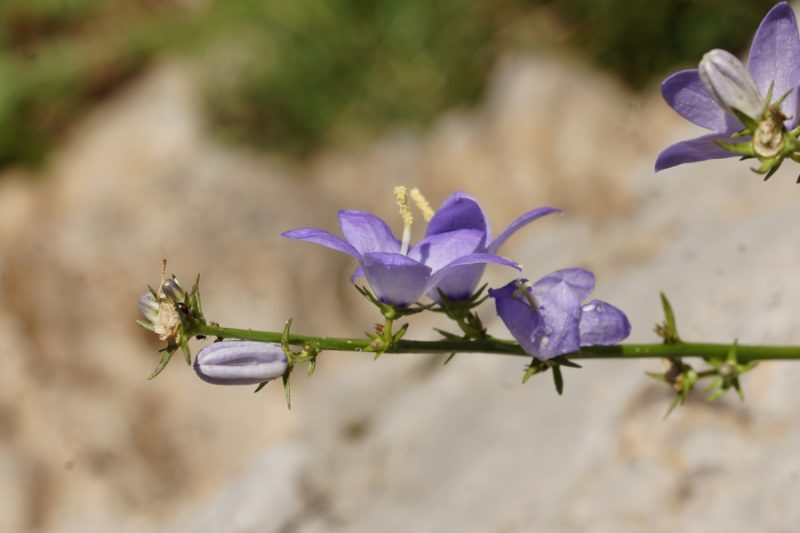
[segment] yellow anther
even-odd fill
[[[404,226],[411,226],[413,219],[408,200],[408,193],[405,186],[395,186],[393,190],[399,210]]]
[[[410,191],[410,195],[415,204],[417,208],[421,213],[426,222],[431,220],[434,214],[434,212],[429,203],[426,199],[422,194],[418,188],[414,188]]]

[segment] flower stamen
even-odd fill
[[[410,197],[414,202],[417,208],[421,213],[426,222],[430,221],[434,214],[434,210],[431,208],[430,204],[418,188],[413,188],[410,192]]]
[[[513,296],[519,299],[523,300],[527,302],[531,309],[538,310],[538,305],[529,289],[532,287],[532,283],[528,282],[523,283],[522,280],[516,280],[515,283],[517,290],[514,291]]]
[[[403,220],[403,230],[400,253],[403,255],[407,255],[410,244],[411,236],[411,226],[413,221],[413,217],[411,211],[408,200],[408,192],[406,186],[395,186],[393,190],[402,220]]]

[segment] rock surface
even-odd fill
[[[231,326],[278,329],[293,315],[296,331],[357,335],[376,319],[346,280],[354,265],[340,254],[279,239],[280,230],[309,225],[336,228],[335,211],[342,207],[369,209],[393,221],[392,184],[419,185],[435,205],[454,189],[479,195],[497,231],[529,207],[556,204],[567,214],[538,222],[510,240],[504,252],[520,260],[531,279],[565,266],[586,266],[598,273],[597,295],[628,311],[637,341],[653,341],[652,324],[659,320],[658,290],[671,295],[683,337],[747,343],[800,343],[792,302],[800,300],[800,283],[793,274],[800,256],[794,177],[787,168],[765,185],[735,160],[688,166],[653,175],[652,163],[661,146],[699,133],[673,115],[655,96],[636,98],[595,72],[542,57],[509,59],[497,72],[491,94],[480,109],[450,114],[422,137],[398,132],[358,151],[323,154],[302,169],[219,145],[202,123],[191,68],[167,63],[97,110],[71,136],[41,176],[9,175],[0,180],[0,333],[5,342],[0,392],[0,530],[97,531],[459,531],[796,531],[800,515],[794,499],[800,488],[800,429],[792,406],[800,399],[800,365],[765,363],[745,379],[746,404],[729,397],[709,406],[699,395],[664,422],[669,392],[642,374],[660,368],[660,362],[586,362],[584,370],[567,372],[565,396],[557,397],[546,375],[520,385],[523,359],[460,354],[445,368],[438,357],[325,354],[313,379],[296,379],[291,413],[274,383],[256,397],[246,388],[208,387],[176,360],[153,383],[145,380],[157,361],[157,343],[134,324],[137,296],[147,283],[156,284],[161,257],[186,283],[200,271],[207,317]],[[425,321],[412,327],[410,337],[432,336]],[[499,284],[512,275],[494,267],[488,279]]]

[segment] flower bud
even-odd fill
[[[141,315],[151,323],[155,323],[158,317],[159,307],[158,303],[152,293],[148,292],[140,295],[138,306]]]
[[[171,299],[176,302],[184,302],[186,295],[185,291],[175,277],[173,277],[164,281],[161,289],[164,294]]]
[[[195,359],[194,368],[198,376],[203,380],[209,383],[221,385],[245,385],[262,383],[283,376],[288,366],[286,355],[279,344],[250,341],[224,341],[209,345],[200,350]]]
[[[701,81],[714,100],[722,107],[729,111],[736,110],[756,121],[760,119],[765,109],[765,104],[750,73],[737,57],[724,50],[714,49],[704,55],[699,65],[699,76]]]

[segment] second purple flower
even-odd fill
[[[686,119],[712,132],[706,135],[673,144],[659,153],[654,169],[658,171],[682,164],[713,159],[744,156],[758,159],[761,164],[757,172],[772,174],[786,157],[794,153],[797,142],[796,137],[787,133],[800,123],[797,89],[800,84],[800,37],[794,12],[786,2],[781,2],[772,8],[761,22],[753,39],[746,68],[735,56],[722,50],[713,50],[704,56],[699,68],[679,71],[662,82],[662,94],[669,106]],[[745,132],[744,142],[734,134]]]
[[[595,278],[591,272],[580,268],[569,268],[553,272],[530,286],[524,279],[514,281],[498,289],[490,289],[489,293],[495,300],[497,313],[513,336],[524,350],[536,359],[543,360],[578,351],[581,346],[617,344],[628,337],[631,328],[629,320],[621,310],[601,300],[594,300],[583,303],[594,288]]]

